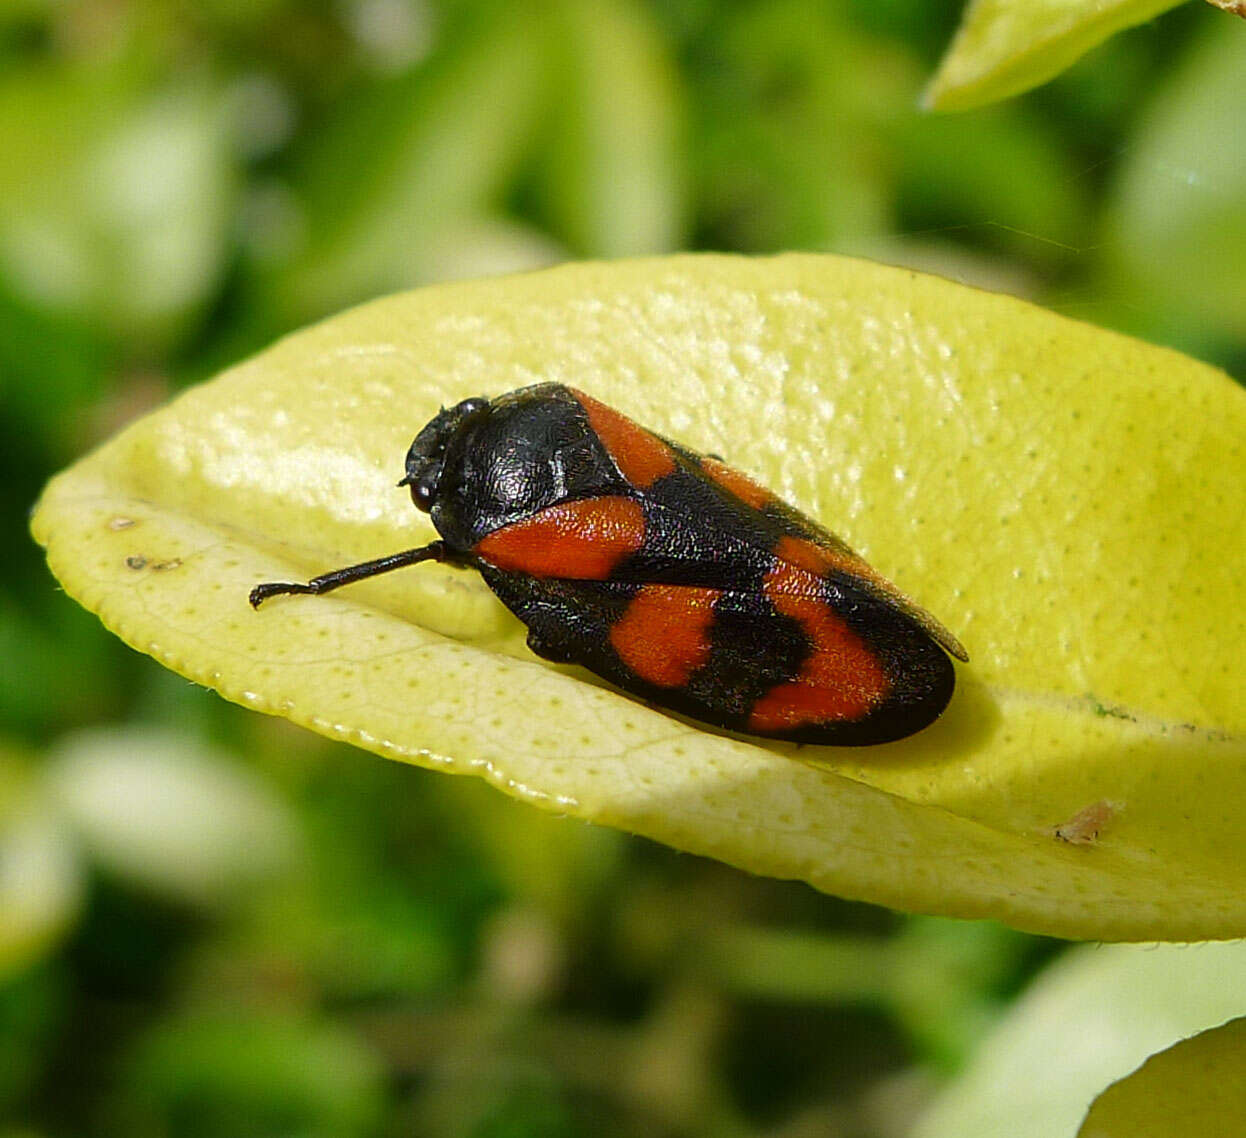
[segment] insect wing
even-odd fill
[[[753,704],[771,688],[797,673],[807,647],[797,625],[778,617],[758,595],[695,587],[610,581],[531,578],[483,566],[482,574],[499,597],[529,628],[529,644],[539,655],[561,662],[579,664],[626,691],[702,721],[745,731]]]
[[[863,593],[831,595],[819,578],[777,570],[768,589],[753,591],[609,580],[538,578],[481,566],[488,585],[529,628],[529,645],[544,658],[581,665],[629,692],[705,722],[758,735],[822,744],[852,745],[885,742],[912,733],[936,719],[952,692],[952,665],[942,651],[928,638],[913,639],[901,613]],[[839,616],[833,601],[858,613],[865,636]]]
[[[632,581],[656,580],[695,585],[724,584],[722,576],[736,573],[735,587],[754,588],[770,553],[783,557],[781,542],[800,564],[856,578],[862,588],[901,611],[946,651],[963,662],[969,659],[963,646],[939,621],[893,586],[838,537],[746,475],[713,456],[703,456],[652,433],[619,412],[574,389],[570,393],[584,408],[593,431],[624,478],[644,497],[648,531],[644,554],[617,566],[616,574]]]

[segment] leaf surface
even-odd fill
[[[1025,929],[1093,939],[1203,939],[1246,933],[1246,710],[1239,651],[1246,639],[1241,502],[1246,499],[1246,395],[1224,374],[1179,355],[938,279],[850,259],[795,255],[765,260],[703,256],[570,266],[518,277],[432,288],[379,300],[294,335],[136,424],[49,484],[32,525],[64,587],[132,645],[226,697],[391,757],[485,779],[527,801],[845,896],[926,912],[999,919]],[[571,382],[666,435],[729,459],[829,526],[962,639],[972,656],[945,717],[919,736],[880,748],[797,748],[726,736],[679,720],[526,652],[520,627],[473,573],[427,564],[318,598],[284,598],[252,612],[246,594],[257,581],[295,579],[431,540],[432,527],[395,485],[410,438],[443,405],[544,380]]]

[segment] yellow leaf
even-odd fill
[[[923,99],[928,108],[943,111],[968,110],[1015,95],[1050,80],[1095,46],[1117,32],[1150,20],[1182,0],[972,0],[954,39]]]
[[[1107,1089],[1095,1102],[1078,1133],[1078,1138],[1212,1138],[1239,1134],[1246,1111],[1246,1019],[1239,1018],[1190,1038],[1149,1059],[1141,1068]]]
[[[432,288],[376,301],[293,336],[136,424],[48,485],[33,525],[63,586],[131,644],[226,697],[397,759],[485,778],[516,797],[774,876],[801,878],[826,891],[913,910],[999,919],[1027,929],[1074,937],[1203,939],[1246,933],[1246,703],[1239,668],[1246,632],[1241,505],[1246,499],[1246,395],[1222,373],[1181,356],[936,278],[848,259],[795,255],[765,260],[704,256],[569,266],[530,275]],[[305,576],[430,540],[431,524],[394,485],[413,434],[444,404],[541,380],[569,381],[688,446],[723,455],[828,525],[961,638],[972,656],[944,719],[911,740],[865,749],[796,748],[725,736],[684,722],[526,652],[522,629],[473,573],[430,563],[317,598],[285,598],[252,612],[245,597],[255,582]]]

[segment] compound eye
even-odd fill
[[[412,483],[410,487],[412,500],[416,507],[425,512],[429,511],[436,493],[437,485],[441,471],[439,466],[416,481]]]

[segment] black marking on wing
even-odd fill
[[[529,629],[544,657],[579,665],[632,694],[693,718],[723,728],[747,732],[751,707],[775,685],[796,679],[812,647],[799,622],[777,612],[764,593],[728,589],[715,601],[709,658],[681,688],[661,688],[641,680],[623,663],[610,644],[610,632],[640,588],[632,582],[537,579],[481,567],[489,585]],[[910,734],[936,719],[950,697],[955,676],[946,655],[904,613],[860,591],[854,579],[835,580],[832,574],[825,581],[825,598],[874,651],[892,682],[891,696],[861,720],[809,725],[771,737],[828,745],[861,745],[888,741]]]
[[[757,590],[773,564],[772,550],[782,533],[760,513],[682,465],[675,472],[656,481],[639,499],[644,510],[646,529],[644,547],[617,565],[612,579],[640,583],[663,583],[745,591]]]

